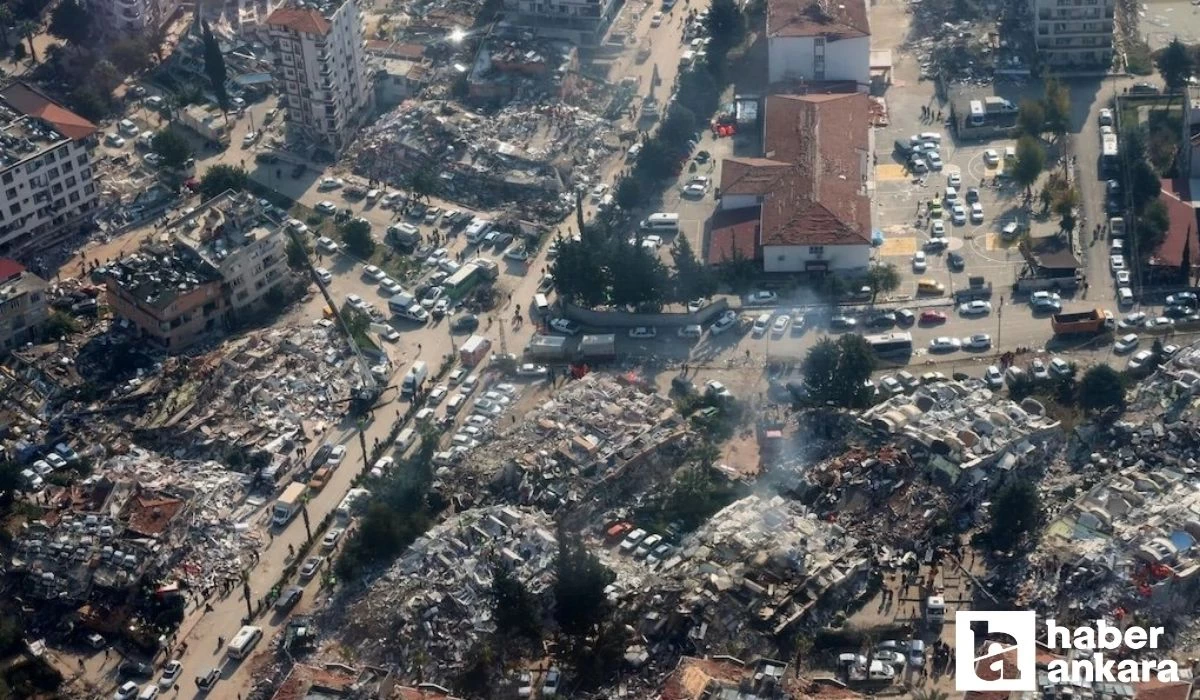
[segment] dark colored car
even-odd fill
[[[952,252],[947,255],[947,263],[951,270],[962,270],[965,266],[965,258],[960,253]]]
[[[198,688],[207,691],[214,687],[220,678],[220,673],[218,669],[213,668],[208,670],[201,676],[196,676],[195,681]]]
[[[311,462],[311,467],[315,469],[325,464],[328,460],[332,451],[332,445],[325,443],[320,446],[315,453]]]
[[[473,314],[467,314],[455,318],[451,323],[451,331],[457,333],[465,333],[472,332],[478,328],[479,324],[479,320],[477,316]]]
[[[1140,82],[1129,88],[1129,93],[1133,95],[1155,95],[1160,94],[1160,89],[1156,86],[1150,83],[1144,82]]]
[[[153,674],[153,667],[148,664],[130,659],[126,659],[119,664],[118,669],[118,675],[126,677],[131,676],[148,677]]]
[[[300,600],[303,594],[303,587],[293,585],[285,589],[277,600],[274,606],[277,611],[284,612],[291,610]]]
[[[871,318],[868,325],[873,328],[890,328],[896,324],[896,316],[892,313],[888,312],[879,314]]]
[[[1171,318],[1185,318],[1194,312],[1189,306],[1173,305],[1164,308],[1164,315]]]

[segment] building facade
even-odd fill
[[[536,29],[541,37],[566,39],[582,46],[595,46],[602,43],[620,6],[618,0],[505,0],[506,20],[512,24]]]
[[[353,140],[355,131],[372,106],[373,85],[366,59],[364,27],[356,4],[351,0],[323,5],[287,6],[275,10],[267,20],[269,34],[276,53],[275,80],[286,106],[285,115],[290,132],[333,154],[339,152]]]
[[[1051,69],[1086,69],[1090,68],[1106,70],[1112,65],[1115,0],[1033,0],[1035,41],[1042,65]]]
[[[89,151],[96,128],[93,124],[57,104],[33,88],[15,81],[0,90],[0,255],[17,256],[53,245],[77,231],[79,225],[94,215],[100,192],[94,183]]]
[[[854,82],[860,90],[867,91],[870,85],[870,21],[865,0],[769,0],[767,7],[768,74],[770,83],[795,82]]]
[[[37,342],[40,338],[40,330],[49,316],[46,296],[47,283],[12,259],[0,258],[0,356],[28,342]]]
[[[159,30],[174,18],[182,6],[181,0],[102,0],[90,4],[92,11],[99,19],[104,32],[113,38],[125,38]]]
[[[204,339],[216,336],[223,328],[224,303],[221,278],[211,266],[195,257],[191,251],[180,244],[168,247],[149,247],[129,256],[108,267],[109,272],[106,282],[109,304],[114,315],[134,325],[143,337],[170,352],[181,351]]]

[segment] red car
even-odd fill
[[[924,324],[938,324],[946,322],[947,316],[941,312],[932,310],[928,310],[921,313],[919,320]]]

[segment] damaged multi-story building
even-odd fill
[[[41,327],[48,318],[47,282],[26,269],[18,261],[0,257],[0,356],[21,345],[39,340]]]
[[[622,4],[616,0],[505,0],[504,7],[506,11],[505,20],[513,25],[534,29],[540,36],[565,39],[583,46],[595,46],[601,44]]]
[[[261,203],[248,193],[227,192],[203,204],[183,222],[170,243],[147,243],[142,249],[108,267],[106,282],[113,314],[135,326],[140,333],[170,352],[178,352],[204,339],[219,336],[226,327],[263,306],[270,291],[284,281],[287,275],[286,237],[278,223],[266,218]]]
[[[533,40],[518,34],[502,34],[489,37],[482,42],[467,81],[468,95],[472,100],[484,102],[506,102],[514,98],[540,97],[566,100],[575,89],[575,81],[578,70],[578,51],[571,43],[559,40]]]
[[[363,22],[356,3],[350,0],[331,0],[322,4],[301,3],[276,9],[266,21],[275,53],[275,77],[281,93],[288,129],[328,154],[337,154],[351,142],[358,127],[371,108],[373,91],[367,65]]]
[[[100,193],[94,183],[89,151],[97,126],[61,106],[34,88],[22,82],[14,82],[0,89],[0,254],[16,257],[51,246],[76,233],[79,226],[93,215]]]

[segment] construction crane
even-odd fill
[[[349,399],[351,415],[360,416],[369,413],[387,388],[382,382],[378,381],[371,370],[370,364],[365,358],[357,344],[343,315],[330,294],[324,282],[320,277],[299,234],[292,227],[284,225],[292,241],[303,253],[306,268],[325,300],[331,312],[336,319],[355,357],[355,362],[360,378],[360,385],[354,388]]]

